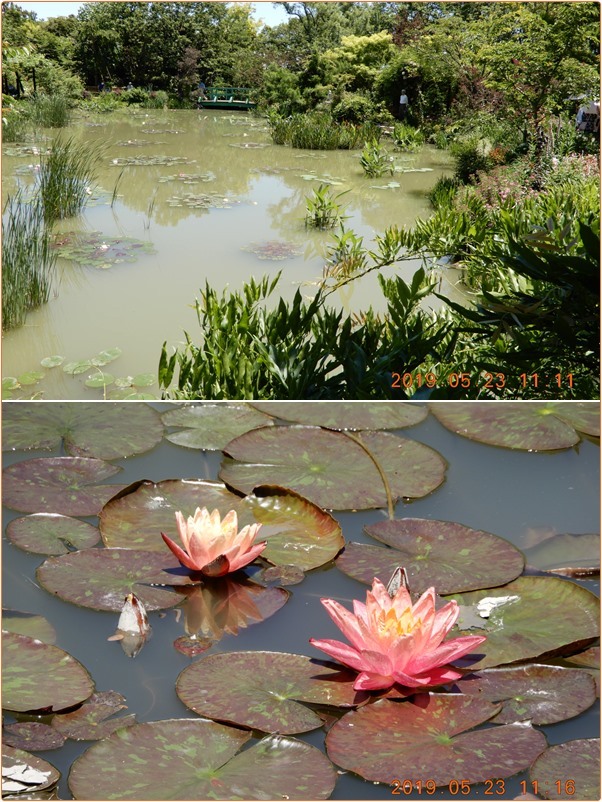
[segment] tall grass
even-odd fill
[[[53,141],[49,155],[41,158],[40,169],[38,175],[37,192],[42,202],[46,224],[50,224],[56,220],[77,215],[84,208],[89,192],[90,185],[95,181],[97,168],[103,156],[103,149],[92,150],[90,146],[84,143],[77,143],[72,139],[63,140],[58,138]]]
[[[47,302],[51,293],[56,257],[56,253],[50,248],[50,230],[46,227],[44,210],[40,199],[35,199],[29,203],[25,202],[20,192],[8,197],[3,210],[2,225],[2,329],[7,330],[23,325],[28,312]]]
[[[40,127],[59,128],[67,126],[70,121],[70,110],[68,100],[66,96],[59,94],[54,95],[38,94],[31,101],[30,111],[31,119],[35,127]]]
[[[321,112],[313,112],[306,114],[297,114],[285,119],[274,116],[270,117],[269,121],[272,138],[275,144],[289,144],[295,148],[317,150],[352,149],[358,147],[361,142],[370,139],[378,139],[380,131],[373,123],[367,122],[357,125],[345,122],[337,122],[330,114]]]

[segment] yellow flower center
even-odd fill
[[[407,635],[422,626],[422,619],[413,617],[412,609],[409,607],[399,616],[393,608],[388,611],[381,611],[377,623],[379,634],[385,637],[397,637]]]

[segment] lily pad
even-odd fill
[[[39,371],[29,371],[19,375],[18,379],[18,383],[23,386],[35,385],[44,378],[45,374]]]
[[[43,358],[40,363],[43,367],[47,368],[51,368],[59,366],[63,364],[65,357],[60,355],[54,355],[47,357]]]
[[[52,555],[64,554],[75,549],[84,549],[95,545],[100,539],[100,533],[97,528],[87,523],[74,518],[58,514],[37,513],[32,515],[15,519],[10,522],[6,529],[7,538],[15,545],[23,550],[39,554]]]
[[[417,498],[429,494],[443,482],[446,465],[442,457],[434,450],[420,443],[383,432],[363,432],[361,437],[364,448],[346,434],[309,426],[281,426],[256,429],[234,440],[227,446],[226,457],[218,474],[221,479],[241,492],[248,493],[259,484],[280,484],[289,487],[322,507],[337,509],[364,509],[386,506],[387,500],[381,476],[367,450],[380,464],[389,482],[393,498],[410,497]]]
[[[98,367],[102,367],[117,359],[122,354],[122,350],[118,347],[114,347],[102,351],[90,360],[91,364]]]
[[[571,655],[567,660],[572,663],[598,669],[600,669],[600,647],[596,646],[574,655]]]
[[[166,156],[162,155],[152,156],[137,155],[135,156],[121,157],[112,159],[111,164],[115,166],[161,166],[171,164],[188,164],[195,163],[197,160],[191,160],[183,156]],[[158,134],[175,133],[180,132],[155,129],[149,129],[146,133]]]
[[[462,693],[474,696],[494,702],[502,702],[503,708],[491,721],[495,723],[508,723],[528,720],[537,725],[552,724],[578,715],[590,707],[596,700],[596,686],[593,677],[585,671],[556,666],[531,664],[526,666],[487,669],[464,678],[457,683]]]
[[[582,432],[591,436],[600,436],[600,404],[597,402],[553,402],[547,405],[557,417],[576,429],[578,432]]]
[[[535,760],[529,771],[529,778],[531,783],[537,782],[538,793],[546,799],[600,800],[600,739],[577,739],[550,747]]]
[[[86,669],[73,657],[58,647],[16,633],[2,632],[2,704],[5,709],[21,712],[30,711],[54,712],[68,708],[80,703],[89,697],[94,690],[94,684]]]
[[[482,619],[483,625],[478,634],[486,634],[487,639],[478,649],[485,656],[478,664],[478,669],[529,659],[568,654],[582,649],[599,635],[599,601],[596,596],[577,584],[554,577],[521,577],[502,587],[453,595],[460,605],[467,605],[476,610],[479,603],[484,610],[484,601],[491,600],[488,617]],[[454,634],[471,634],[453,629]]]
[[[259,402],[251,405],[265,413],[288,421],[339,430],[370,430],[395,429],[413,426],[425,419],[428,413],[428,407],[419,404],[398,402],[363,403],[351,402],[338,402],[334,404],[308,401],[304,402]]]
[[[178,182],[185,184],[195,184],[201,182],[205,183],[214,181],[216,177],[214,173],[208,171],[204,173],[179,173],[159,178],[159,183]]]
[[[258,243],[254,242],[242,247],[241,250],[255,254],[259,260],[276,261],[285,260],[299,255],[303,253],[303,249],[298,246],[294,243],[289,241],[271,240]]]
[[[580,534],[567,534],[554,535],[535,546],[524,550],[528,564],[543,570],[553,571],[559,574],[565,567],[596,569],[599,576],[600,562],[600,535],[592,533]]]
[[[188,448],[211,450],[221,450],[233,439],[254,428],[272,424],[271,418],[247,405],[223,403],[215,404],[205,403],[179,406],[162,414],[162,420],[165,426],[177,426],[188,427],[184,430],[166,434],[166,440]]]
[[[167,555],[129,549],[86,549],[47,559],[36,571],[37,580],[46,590],[64,600],[79,606],[98,610],[121,611],[125,597],[133,592],[148,610],[168,608],[180,602],[182,598],[173,591],[147,584],[149,578],[167,566],[176,564],[175,558]]]
[[[524,722],[467,732],[490,719],[500,707],[482,699],[454,694],[420,694],[411,701],[395,701],[384,699],[348,713],[331,727],[326,739],[327,752],[332,761],[344,769],[350,770],[369,780],[391,784],[401,776],[415,784],[428,778],[441,787],[454,783],[474,784],[492,778],[505,778],[527,768],[546,746],[545,736]]]
[[[15,377],[7,376],[2,378],[2,390],[7,391],[11,391],[19,388],[20,386],[18,379]]]
[[[61,774],[53,765],[39,757],[20,749],[14,748],[7,744],[2,743],[2,795],[5,799],[11,794],[18,794],[23,798],[37,798],[30,795],[52,789],[58,784]]]
[[[2,609],[2,630],[18,634],[22,634],[49,644],[54,644],[56,640],[56,632],[54,628],[47,619],[40,615],[11,610]]]
[[[442,425],[461,436],[484,443],[508,448],[535,451],[553,450],[568,448],[576,444],[580,438],[573,427],[559,418],[550,406],[508,402],[501,405],[488,402],[454,403],[443,402],[431,405],[431,410]]]
[[[185,705],[201,716],[272,733],[287,734],[310,731],[323,725],[322,718],[300,702],[343,707],[350,707],[365,699],[366,695],[353,690],[354,673],[301,655],[262,651],[220,653],[207,656],[184,669],[176,681],[176,693]]]
[[[54,716],[51,723],[53,730],[67,738],[78,740],[99,740],[108,736],[118,728],[131,726],[136,723],[136,716],[132,715],[111,719],[110,717],[121,710],[126,709],[125,698],[120,694],[114,691],[106,691],[93,694],[75,711]]]
[[[93,457],[107,460],[132,456],[152,449],[163,438],[163,427],[159,413],[145,405],[126,406],[114,403],[71,403],[43,404],[20,402],[4,410],[2,436],[4,450],[46,449],[56,449],[63,443],[68,454],[80,457]]]
[[[63,371],[70,374],[74,376],[85,372],[92,367],[92,360],[79,360],[77,361],[72,361],[68,363],[63,366]]]
[[[407,571],[411,592],[421,593],[433,585],[441,595],[501,585],[519,576],[523,572],[524,562],[521,552],[508,541],[487,532],[474,530],[455,522],[421,519],[406,518],[399,520],[385,521],[364,527],[366,533],[391,547],[386,549],[375,546],[356,543],[349,543],[337,560],[337,567],[350,576],[370,585],[376,576],[386,583],[397,566],[403,566]]]
[[[181,511],[185,516],[193,515],[197,507],[217,508],[223,517],[230,509],[236,510],[240,527],[258,522],[263,524],[258,537],[269,542],[262,555],[271,562],[279,564],[294,564],[304,570],[317,567],[333,559],[344,544],[339,525],[329,514],[293,491],[277,487],[261,487],[245,498],[234,495],[223,484],[198,480],[167,480],[156,484],[144,482],[134,487],[131,493],[123,494],[104,507],[100,516],[100,530],[105,545],[113,547],[138,548],[165,553],[165,547],[161,537],[162,532],[179,542],[174,512]]]
[[[61,748],[67,738],[55,730],[49,725],[41,722],[27,721],[5,725],[2,730],[2,739],[3,743],[15,748],[37,751],[45,751]]]
[[[92,388],[101,388],[114,384],[115,378],[112,374],[99,371],[98,372],[89,376],[85,382],[85,386]]]
[[[184,193],[181,195],[174,195],[167,199],[168,205],[176,207],[184,207],[205,210],[211,208],[216,208],[225,209],[241,203],[241,201],[232,197],[227,197],[218,193]]]
[[[9,466],[3,470],[3,485],[4,503],[12,509],[27,513],[39,512],[60,513],[64,515],[83,516],[96,515],[107,501],[116,493],[123,489],[124,485],[100,485],[94,483],[115,475],[122,469],[102,460],[79,457],[49,457],[22,461]]]
[[[336,774],[328,759],[316,748],[293,738],[268,736],[239,754],[239,750],[251,738],[249,733],[206,720],[175,719],[139,724],[120,730],[91,747],[74,762],[69,777],[69,787],[75,799],[184,799],[191,800],[224,799],[264,800],[269,799],[328,799],[334,789]]]
[[[105,269],[120,263],[134,263],[141,253],[155,253],[155,249],[151,243],[128,237],[110,237],[97,230],[92,232],[62,232],[56,235],[52,247],[60,257],[74,261],[81,265],[92,266]]]

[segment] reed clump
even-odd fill
[[[63,141],[60,137],[55,139],[48,155],[41,158],[37,187],[37,195],[41,198],[46,223],[51,224],[57,220],[77,215],[83,210],[91,190],[91,186],[96,180],[97,169],[103,155],[102,149],[92,150],[87,144],[75,142],[72,138]]]

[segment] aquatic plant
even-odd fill
[[[381,146],[377,140],[371,139],[365,143],[361,156],[360,161],[365,174],[370,177],[380,177],[388,170],[392,176],[395,170],[392,157],[390,157],[385,149]]]
[[[301,254],[302,250],[294,243],[289,241],[272,240],[259,243],[253,242],[248,245],[241,248],[241,250],[253,253],[261,260],[276,261],[284,260]]]
[[[207,576],[216,577],[238,570],[253,561],[265,549],[266,542],[254,542],[261,525],[255,524],[246,526],[239,530],[236,510],[230,510],[222,520],[217,508],[210,514],[207,508],[197,508],[193,516],[186,518],[178,510],[175,514],[179,536],[184,546],[184,550],[162,532],[163,540],[180,562],[193,571],[199,571]]]
[[[88,144],[75,142],[72,138],[64,140],[59,137],[52,144],[48,156],[41,155],[40,168],[37,178],[36,191],[43,205],[45,222],[49,223],[79,214],[85,206],[90,192],[90,186],[95,181],[97,168],[103,158],[103,148],[96,146],[94,150]]]
[[[30,108],[31,120],[35,127],[60,128],[67,126],[70,120],[70,111],[68,98],[62,94],[44,94],[38,93],[32,98]]]
[[[411,126],[402,122],[399,122],[394,125],[392,136],[395,144],[398,149],[404,151],[414,151],[424,144],[425,139],[424,135],[420,129]]]
[[[8,196],[3,210],[2,227],[2,326],[4,331],[23,325],[28,312],[47,302],[51,292],[57,255],[52,250],[50,233],[46,225],[44,209],[38,199],[26,204],[20,191],[16,194]]]
[[[321,184],[318,188],[313,190],[313,196],[306,198],[306,214],[305,221],[306,227],[312,227],[322,229],[331,228],[344,219],[341,213],[343,209],[337,201],[348,192],[348,190],[333,196],[330,191],[327,185]]]
[[[380,135],[378,127],[369,121],[356,125],[349,123],[336,121],[331,115],[323,112],[313,112],[306,114],[296,114],[286,119],[273,115],[268,120],[272,139],[275,144],[289,144],[295,148],[318,150],[353,149],[361,142],[370,139],[378,139]]]
[[[394,683],[408,688],[421,688],[443,684],[460,678],[463,674],[449,665],[450,661],[466,655],[486,640],[484,635],[465,636],[444,641],[459,616],[458,603],[454,600],[435,611],[435,590],[431,586],[414,604],[403,582],[395,593],[389,591],[379,579],[375,578],[366,596],[366,604],[354,600],[354,615],[333,599],[321,600],[330,617],[350,642],[351,646],[338,641],[311,638],[310,643],[345,665],[360,673],[354,683],[355,690],[370,690],[389,689]]]
[[[132,263],[136,261],[140,253],[155,253],[154,248],[151,243],[129,237],[109,237],[98,231],[86,232],[74,232],[61,232],[55,235],[51,245],[56,254],[62,257],[76,262],[82,265],[92,266],[101,269],[106,269],[121,263]]]

